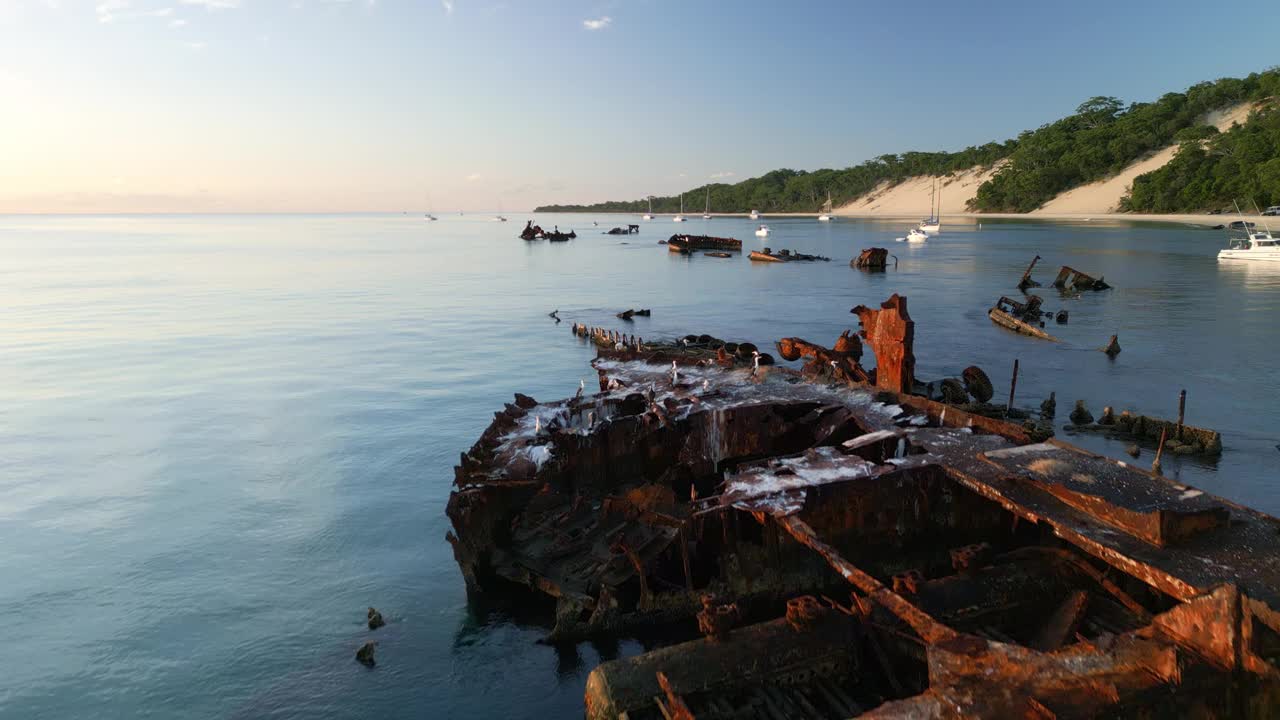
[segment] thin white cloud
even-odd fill
[[[721,171],[709,175],[710,179],[723,179],[733,177],[737,174],[731,171]]]
[[[453,0],[441,0],[441,4],[446,15],[450,15],[453,13],[455,4]]]
[[[587,19],[583,21],[584,28],[591,31],[601,30],[610,26],[612,22],[611,16],[603,16],[595,19]]]
[[[180,0],[182,4],[201,7],[208,11],[214,11],[230,9],[234,9],[240,7],[240,0]]]
[[[191,42],[186,44],[188,48],[194,51],[202,51],[207,47],[207,43],[202,41],[197,42]]]
[[[175,28],[183,27],[188,24],[187,20],[178,18],[170,21],[169,26]]]
[[[102,0],[94,7],[99,23],[111,23],[120,12],[127,9],[130,5],[129,0]]]
[[[471,173],[464,178],[468,182],[474,182],[478,181],[482,178],[481,174],[477,173]]]

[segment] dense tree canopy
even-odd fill
[[[1165,169],[1140,177],[1127,204],[1132,210],[1165,212],[1201,209],[1228,201],[1232,192],[1263,204],[1280,202],[1275,181],[1280,172],[1280,132],[1272,115],[1254,117],[1248,125],[1217,137],[1216,128],[1202,124],[1206,113],[1242,102],[1280,96],[1280,69],[1274,68],[1242,79],[1230,78],[1196,84],[1183,93],[1168,93],[1154,102],[1125,105],[1119,98],[1100,96],[1084,101],[1072,115],[1002,143],[993,142],[952,153],[915,151],[884,155],[842,170],[801,171],[782,169],[734,184],[718,183],[691,188],[684,193],[686,213],[700,212],[709,188],[712,212],[809,212],[818,210],[829,192],[837,205],[854,201],[886,182],[893,184],[918,175],[946,175],[973,168],[988,168],[1003,160],[1001,171],[980,187],[970,209],[983,212],[1029,212],[1066,190],[1114,175],[1136,160],[1170,144],[1182,144],[1177,160]],[[584,205],[555,205],[536,208],[542,212],[567,211],[644,212],[648,206],[644,199]],[[653,197],[654,212],[671,213],[680,209],[680,196]]]
[[[1280,204],[1280,110],[1268,108],[1256,113],[1247,123],[1235,127],[1224,133],[1207,135],[1207,139],[1192,137],[1184,138],[1174,159],[1163,167],[1135,179],[1129,195],[1121,205],[1125,211],[1164,213],[1231,209],[1233,201],[1239,201],[1243,210]]]

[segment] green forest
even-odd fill
[[[712,212],[812,212],[819,209],[829,192],[837,208],[866,194],[884,182],[893,184],[918,175],[943,176],[974,168],[989,168],[1001,162],[1001,169],[979,189],[969,209],[978,212],[1029,212],[1068,189],[1113,175],[1131,163],[1172,143],[1181,145],[1176,159],[1164,168],[1139,177],[1123,207],[1133,212],[1192,212],[1229,207],[1233,198],[1263,206],[1280,203],[1280,114],[1269,109],[1253,114],[1245,125],[1219,135],[1214,127],[1200,124],[1207,113],[1246,101],[1259,101],[1280,96],[1280,67],[1240,78],[1228,78],[1198,84],[1181,93],[1168,93],[1153,102],[1124,104],[1119,98],[1099,96],[1086,101],[1071,115],[1001,143],[993,142],[955,152],[909,152],[883,155],[848,168],[807,171],[781,169],[734,184],[718,183],[691,188],[684,193],[686,213],[700,212],[709,189]],[[644,212],[649,207],[645,199],[582,205],[552,205],[536,208],[540,212]],[[671,213],[680,210],[680,196],[652,197],[654,212]]]

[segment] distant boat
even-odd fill
[[[704,220],[708,220],[712,218],[712,217],[709,211],[709,186],[706,193],[706,200],[704,208],[704,213],[702,217]]]
[[[753,209],[750,211],[749,218],[755,220],[759,219],[760,215],[757,210]]]
[[[761,224],[755,231],[755,235],[758,237],[768,237],[770,234],[770,229],[766,224]]]
[[[648,196],[648,212],[642,218],[647,221],[653,219],[652,200],[652,196]]]
[[[1242,238],[1231,238],[1229,247],[1221,250],[1216,257],[1220,260],[1245,260],[1280,263],[1280,241],[1274,238],[1265,222],[1263,231],[1254,231],[1255,224],[1243,220],[1230,223],[1231,228],[1241,228],[1246,229],[1246,236]],[[1237,203],[1236,210],[1240,212]]]
[[[681,194],[680,199],[680,212],[673,218],[673,222],[685,222],[686,220],[683,215],[683,194]]]
[[[927,234],[931,235],[940,233],[940,189],[938,188],[935,179],[935,184],[931,193],[931,213],[930,217],[922,221],[918,226],[921,231]]]
[[[822,222],[831,222],[832,202],[830,193],[828,190],[826,203],[824,205],[821,213],[817,219]]]
[[[424,217],[429,221],[435,221],[439,219],[432,214],[430,210],[428,210]],[[429,209],[432,204],[430,195],[427,195],[427,202]]]
[[[915,228],[911,228],[906,236],[895,238],[896,242],[902,242],[919,243],[927,241],[928,235],[924,231],[917,227]]]
[[[497,215],[493,219],[500,222],[507,222],[508,220],[502,213],[502,205],[503,204],[499,203],[499,211]]]

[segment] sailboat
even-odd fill
[[[828,190],[826,203],[824,205],[821,213],[817,219],[822,222],[831,222],[832,202],[830,193]]]
[[[709,211],[709,186],[706,193],[706,200],[704,208],[704,213],[702,217],[705,220],[710,220],[712,217]]]
[[[683,215],[683,194],[681,194],[680,199],[680,212],[673,218],[673,222],[685,222],[686,220]]]
[[[648,212],[642,218],[647,221],[653,219],[652,202],[652,196],[648,196]]]
[[[935,178],[935,184],[931,196],[931,216],[923,221],[918,225],[918,229],[927,234],[932,235],[940,233],[940,188],[937,186]]]

